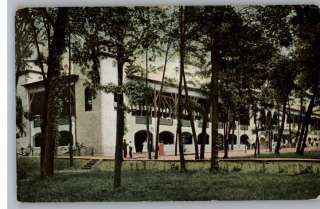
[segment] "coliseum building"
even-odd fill
[[[94,95],[90,88],[83,85],[88,78],[74,64],[70,80],[72,81],[72,133],[69,132],[69,123],[67,115],[68,104],[62,104],[62,112],[59,121],[59,126],[60,138],[58,146],[58,154],[65,154],[68,150],[69,139],[72,137],[74,144],[81,148],[81,154],[86,155],[92,154],[97,155],[111,156],[114,155],[116,138],[116,118],[117,98],[111,93],[107,93],[99,91]],[[23,109],[29,116],[24,118],[24,133],[17,135],[17,152],[24,152],[33,155],[39,155],[40,151],[40,123],[44,92],[44,88],[41,74],[35,65],[32,70],[27,70],[25,74],[19,78],[17,89],[17,94],[22,100]],[[160,110],[161,114],[159,137],[160,143],[164,144],[164,153],[167,155],[174,154],[177,122],[176,117],[176,107],[178,90],[176,86],[167,84],[164,87]],[[134,141],[134,152],[146,152],[146,106],[142,105],[129,106],[131,111],[126,113],[125,122],[126,129],[124,138],[127,142],[131,140]],[[255,131],[253,117],[250,117],[251,110],[244,110],[242,114],[244,119],[236,121],[235,128],[232,135],[230,135],[229,146],[236,150],[244,150],[251,147],[255,140]],[[156,120],[157,103],[161,82],[158,76],[150,76],[149,85],[153,92],[152,104],[150,107],[151,116],[149,122],[153,146],[155,144]],[[117,84],[117,69],[116,62],[111,59],[101,61],[100,79],[102,84],[106,84],[112,82]],[[307,146],[318,146],[320,142],[320,112],[313,113],[311,128],[308,135]],[[298,129],[297,121],[299,120],[299,108],[296,108],[297,104],[290,107],[290,115],[286,120],[284,132],[284,139],[291,133]],[[192,138],[190,123],[187,119],[185,111],[182,123],[182,129],[184,141],[185,152],[191,153],[194,152],[194,142]],[[195,102],[203,104],[205,97],[199,88],[195,87],[189,87],[189,96]],[[202,117],[199,112],[195,112],[195,126],[198,139],[201,132],[202,122]],[[264,130],[259,130],[259,136],[262,147],[268,147],[268,133]],[[209,121],[207,129],[206,152],[210,152],[211,134],[211,124]],[[145,79],[142,77],[124,75],[124,82]],[[219,122],[219,132],[220,146],[223,146],[221,141],[224,133],[223,123]],[[171,66],[171,75],[174,79],[177,69],[174,63]],[[295,142],[287,140],[282,144],[285,146],[291,146]],[[276,137],[277,131],[275,127],[272,138]],[[128,97],[125,96],[124,102],[128,105]],[[271,114],[280,116],[274,109]],[[221,101],[218,102],[223,105]]]

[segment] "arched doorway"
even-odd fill
[[[59,146],[67,146],[69,145],[71,140],[73,140],[73,137],[72,133],[71,133],[68,131],[60,131],[59,134],[60,132]]]
[[[183,144],[192,144],[192,134],[188,132],[183,132],[182,134]]]
[[[160,133],[159,136],[159,142],[165,144],[173,144],[174,142],[174,134],[168,131],[164,131]]]
[[[247,149],[251,148],[250,147],[249,139],[248,135],[244,134],[242,136],[241,134],[240,140],[240,144],[242,144],[246,145]]]
[[[209,144],[209,136],[206,132],[205,134],[205,138],[204,136],[203,138],[203,133],[200,133],[198,136],[198,144],[202,144],[202,141],[204,137],[204,140],[205,144]]]
[[[134,140],[136,152],[142,152],[144,147],[144,144],[148,143],[147,142],[147,131],[145,130],[141,130],[137,132],[136,132],[134,136]],[[153,141],[153,136],[151,132],[149,132],[149,136],[152,144]],[[143,150],[146,151],[147,151],[147,150]],[[146,147],[144,148],[146,149]]]

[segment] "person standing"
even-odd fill
[[[127,156],[127,146],[128,146],[125,139],[123,141],[123,150],[124,158],[128,157]]]
[[[132,154],[133,144],[131,140],[129,142],[129,157],[132,158]]]

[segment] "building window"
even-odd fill
[[[40,147],[41,141],[43,140],[42,135],[41,133],[37,133],[34,137],[34,145],[32,146],[36,147]]]
[[[92,111],[92,89],[91,89],[88,87],[86,87],[85,90],[85,111]]]
[[[188,132],[183,132],[182,134],[182,138],[183,144],[192,144],[192,134]]]

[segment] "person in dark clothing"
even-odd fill
[[[129,142],[129,154],[130,158],[132,158],[132,154],[133,144],[131,140]]]
[[[127,144],[125,138],[123,141],[123,153],[125,159],[127,156]]]

